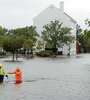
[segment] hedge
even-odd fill
[[[50,51],[46,50],[48,51],[44,51],[38,52],[36,54],[37,56],[48,57],[52,55],[53,53],[54,52]]]
[[[6,52],[1,52],[0,50],[0,55],[6,55]]]

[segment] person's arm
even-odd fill
[[[7,75],[4,69],[2,69],[4,77],[5,76]]]
[[[8,72],[8,74],[15,74],[17,72]]]
[[[8,79],[8,76],[4,69],[2,69],[3,73],[3,75],[7,77]]]

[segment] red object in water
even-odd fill
[[[19,81],[15,81],[15,84],[21,84],[22,82],[20,79]]]
[[[16,81],[22,81],[22,72],[18,66],[14,72],[10,72],[7,74],[15,74]]]
[[[81,53],[81,44],[78,42],[76,42],[76,50],[77,54]]]

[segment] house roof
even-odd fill
[[[77,23],[74,19],[64,12],[64,14],[70,18],[72,22],[73,21],[75,23]]]
[[[45,11],[50,7],[51,7],[51,6],[56,8],[56,9],[60,11],[60,9],[56,7],[52,4],[49,5],[49,6],[36,16],[33,18],[33,20],[43,13]],[[70,18],[72,22],[77,23],[74,19],[64,12],[65,15]]]

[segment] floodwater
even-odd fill
[[[19,58],[17,62],[12,62],[9,60],[13,58],[6,58],[0,59],[0,63],[4,65],[3,66],[6,71],[7,72],[11,72],[15,70],[17,66],[21,68],[22,72],[23,82],[20,84],[15,84],[15,75],[9,75],[9,79],[5,78],[4,82],[0,84],[0,100],[90,100],[90,54],[82,54],[78,55],[69,57],[65,56],[61,56],[50,58],[37,58],[29,59]]]

